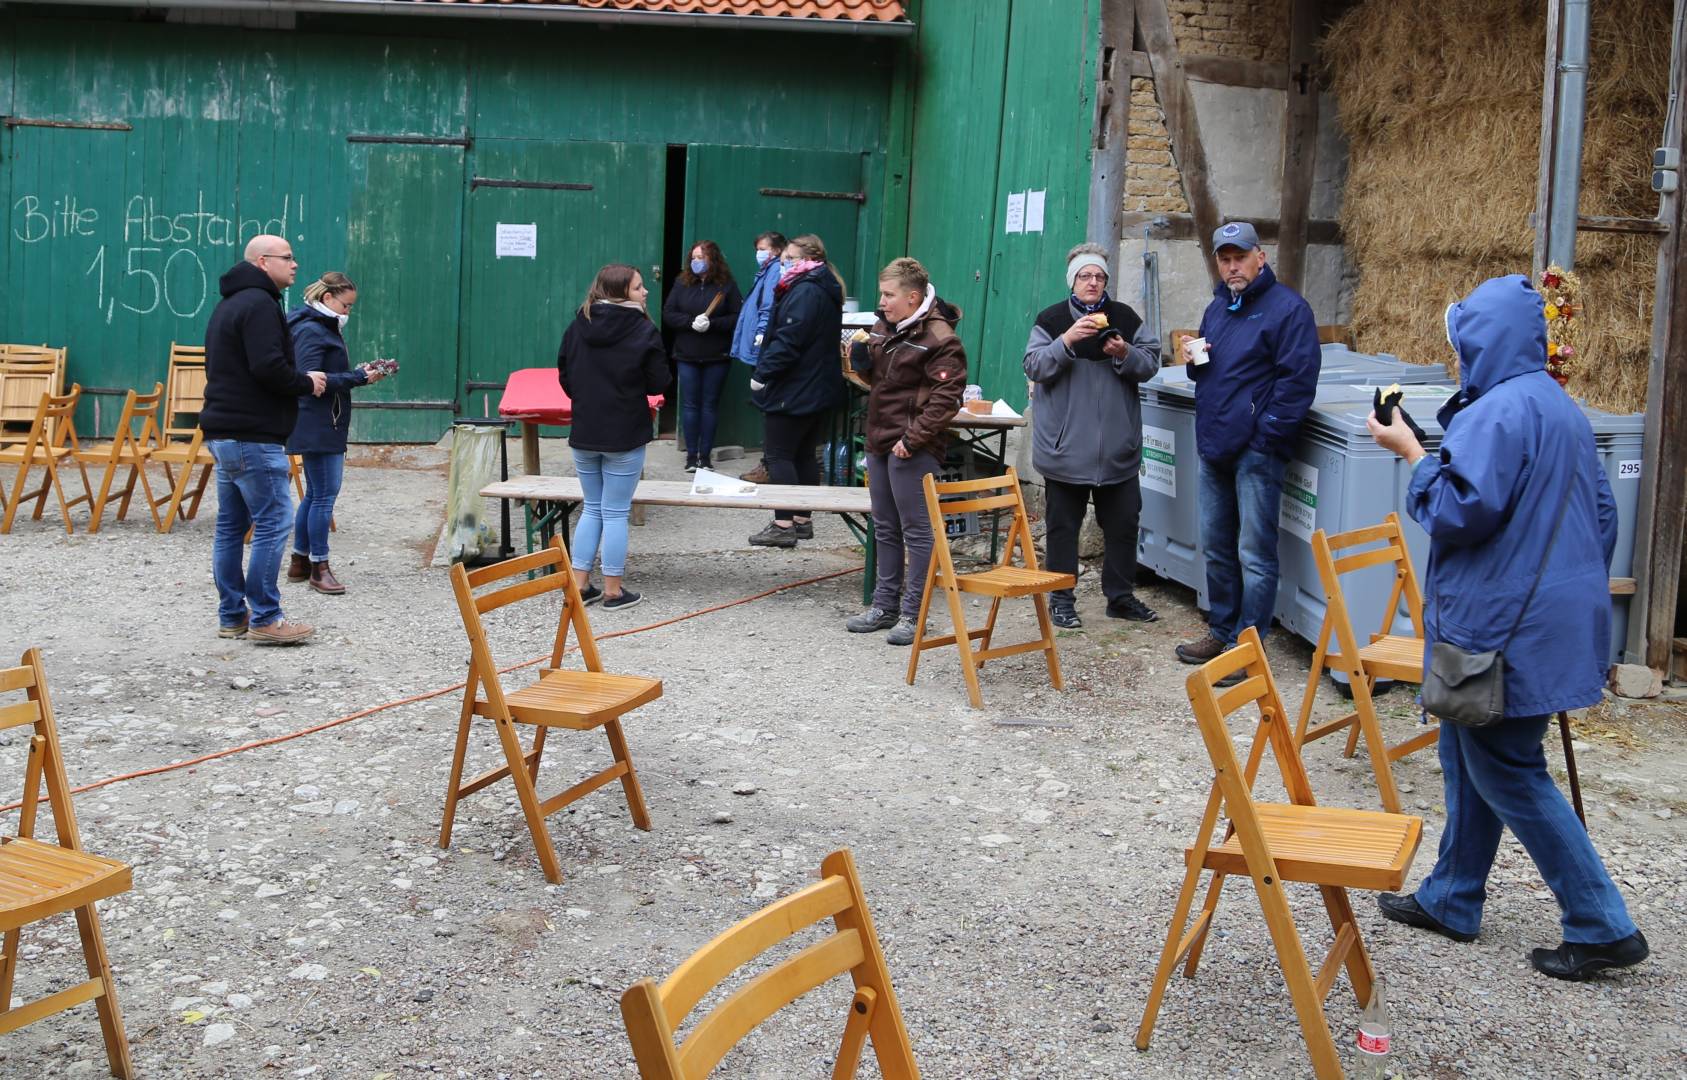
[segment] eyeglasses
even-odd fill
[[[298,260],[290,253],[266,253],[259,255],[259,259],[268,258],[276,258],[284,260],[290,263],[297,264]]]
[[[1094,272],[1089,273],[1081,273],[1075,276],[1075,282],[1098,282],[1105,283],[1108,279],[1106,273]]]

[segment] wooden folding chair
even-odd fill
[[[833,852],[822,863],[820,881],[767,906],[711,940],[659,985],[647,978],[636,983],[622,995],[622,1013],[642,1080],[703,1080],[744,1036],[786,1006],[847,971],[856,987],[848,1006],[832,1080],[854,1077],[868,1036],[883,1080],[917,1080],[920,1074],[851,853],[846,849]],[[753,978],[701,1018],[676,1047],[676,1032],[697,1004],[733,973],[768,950],[828,918],[832,920],[834,932]]]
[[[40,653],[32,647],[23,655],[22,666],[0,670],[0,695],[23,691],[26,700],[0,706],[0,730],[32,725],[17,835],[0,837],[0,932],[4,932],[4,955],[0,959],[0,1036],[90,1000],[95,1001],[112,1076],[127,1078],[134,1074],[95,902],[131,889],[131,869],[122,862],[83,852]],[[15,1008],[12,999],[22,927],[65,912],[75,912],[88,980]],[[33,838],[43,779],[56,836],[56,844]]]
[[[962,671],[973,708],[984,706],[976,670],[989,659],[1040,650],[1044,653],[1053,688],[1063,688],[1052,623],[1048,613],[1046,593],[1075,586],[1075,575],[1040,570],[1016,471],[1011,466],[1003,476],[937,484],[929,473],[924,479],[925,498],[934,538],[933,556],[928,567],[906,679],[912,686],[922,652],[959,643]],[[957,574],[946,534],[944,516],[977,511],[993,511],[1012,508],[1013,521],[999,562],[989,570],[968,574]],[[1028,596],[1033,600],[1041,635],[1036,641],[991,648],[991,642],[1002,599]],[[925,624],[935,587],[944,589],[954,632],[939,638],[925,638]],[[965,618],[962,593],[992,597],[988,619],[983,629],[969,630]],[[969,495],[982,492],[1002,492],[942,502],[944,496]],[[1016,545],[1022,549],[1023,566],[1012,565]],[[981,639],[976,652],[970,642]]]
[[[604,672],[571,564],[559,537],[541,551],[470,572],[456,563],[450,576],[472,652],[446,797],[439,845],[448,848],[458,800],[507,777],[513,782],[546,878],[554,884],[561,881],[559,864],[544,819],[603,785],[620,778],[634,825],[649,832],[651,825],[619,718],[626,713],[661,696],[661,680]],[[549,663],[535,683],[510,693],[504,691],[480,617],[485,612],[550,593],[562,593],[562,604]],[[548,730],[557,727],[583,731],[603,727],[615,762],[585,780],[541,802],[535,788]],[[493,720],[506,763],[465,782],[462,778],[471,724],[476,715]],[[586,671],[565,670],[561,666],[570,627],[574,629]],[[523,752],[516,730],[517,723],[536,727],[532,747]],[[476,597],[473,589],[516,576],[522,579]],[[545,576],[526,579],[534,571]]]
[[[1432,725],[1394,747],[1384,741],[1372,694],[1378,678],[1422,684],[1425,645],[1422,596],[1397,514],[1391,512],[1382,524],[1327,537],[1323,529],[1315,531],[1310,542],[1326,596],[1326,613],[1318,639],[1296,729],[1296,744],[1301,745],[1348,728],[1345,756],[1353,757],[1362,732],[1386,811],[1400,813],[1399,794],[1390,763],[1437,742],[1439,726]],[[1381,629],[1361,648],[1354,633],[1341,586],[1341,576],[1370,567],[1393,565],[1394,583],[1383,613]],[[1324,670],[1344,671],[1352,693],[1353,711],[1339,719],[1308,727]],[[1402,598],[1416,633],[1412,636],[1390,634]],[[1337,557],[1335,553],[1356,547],[1368,547],[1364,552]],[[1339,651],[1330,653],[1332,633]]]
[[[142,394],[132,389],[127,392],[121,414],[109,448],[76,452],[76,458],[81,463],[103,466],[103,477],[91,509],[90,533],[96,533],[102,521],[104,509],[111,498],[119,498],[116,520],[125,520],[137,478],[143,489],[143,496],[157,526],[162,529],[162,521],[158,511],[159,500],[154,497],[146,469],[151,454],[161,439],[158,419],[164,392],[163,384],[157,382],[150,393]],[[125,486],[114,494],[111,489],[118,471],[126,466],[129,470]]]
[[[0,524],[0,534],[10,533],[18,507],[25,501],[35,500],[32,520],[41,519],[49,489],[57,496],[67,534],[75,533],[69,508],[79,504],[91,506],[90,486],[85,468],[77,456],[79,447],[72,417],[81,393],[79,385],[73,385],[69,393],[61,396],[45,395],[39,401],[28,433],[20,446],[0,447],[0,465],[14,465],[17,470],[11,493],[6,499],[4,517]],[[64,495],[59,469],[65,464],[74,464],[81,474],[84,494],[68,501]],[[25,488],[29,471],[34,466],[43,466],[44,473],[40,487],[26,493]]]
[[[1368,1002],[1374,973],[1345,890],[1396,890],[1401,887],[1421,839],[1422,820],[1413,816],[1317,806],[1256,628],[1249,627],[1235,647],[1189,675],[1186,686],[1201,735],[1216,774],[1195,843],[1185,853],[1186,873],[1135,1043],[1145,1051],[1173,968],[1187,956],[1186,977],[1192,979],[1213,921],[1225,875],[1250,875],[1319,1080],[1339,1080],[1344,1075],[1324,1012],[1323,1002],[1344,966],[1360,1008]],[[1315,976],[1310,969],[1287,900],[1285,881],[1310,883],[1318,887],[1336,939]],[[1285,804],[1257,803],[1251,791],[1268,742],[1290,801]],[[1244,768],[1240,767],[1225,718],[1249,705],[1258,705],[1259,721]],[[1185,929],[1202,874],[1213,872],[1202,910]],[[1245,679],[1229,689],[1219,689],[1218,681],[1241,670]],[[1221,808],[1229,820],[1221,842],[1214,843]]]
[[[10,345],[0,346],[0,446],[21,443],[25,439],[39,402],[43,396],[59,396],[63,395],[64,363],[64,350]]]
[[[206,447],[197,419],[203,408],[206,379],[204,347],[183,346],[172,341],[166,385],[166,401],[162,424],[162,438],[151,454],[151,460],[163,465],[169,490],[154,502],[155,517],[159,506],[165,506],[164,513],[159,518],[159,531],[168,534],[179,516],[188,520],[194,519],[214,468],[214,459]],[[199,472],[197,486],[191,482],[196,467]],[[181,468],[180,480],[176,478],[173,467]]]

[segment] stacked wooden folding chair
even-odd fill
[[[112,1076],[127,1078],[134,1074],[95,902],[131,889],[131,873],[127,864],[83,852],[40,653],[32,648],[24,654],[21,665],[0,672],[0,730],[31,726],[17,835],[0,837],[0,932],[4,932],[4,955],[0,959],[0,1034],[5,1034],[90,1000],[95,1002]],[[66,912],[75,912],[88,979],[83,982],[14,1008],[12,999],[23,927]],[[53,821],[56,843],[34,839],[42,781]],[[10,701],[17,691],[24,691],[23,701]]]
[[[820,881],[763,908],[710,941],[661,983],[644,978],[622,994],[622,1013],[642,1080],[703,1080],[746,1035],[779,1010],[847,972],[855,990],[845,1009],[842,1038],[832,1073],[834,1080],[855,1077],[867,1037],[871,1038],[880,1076],[887,1080],[917,1080],[920,1074],[852,856],[842,849],[823,860]],[[791,939],[828,918],[833,932],[752,978],[697,1021],[684,1039],[676,1043],[677,1030],[701,1001],[739,969],[773,947]]]
[[[137,480],[142,485],[144,499],[156,525],[162,530],[162,520],[158,510],[160,500],[154,497],[146,467],[154,450],[160,443],[159,413],[164,395],[163,383],[155,383],[153,390],[145,395],[131,389],[127,393],[111,445],[103,449],[76,452],[78,462],[103,467],[103,475],[90,512],[90,533],[98,532],[107,503],[113,498],[119,499],[116,517],[119,522],[125,519]],[[114,493],[111,488],[119,471],[125,467],[129,469],[125,485]]]
[[[0,446],[23,442],[42,397],[63,395],[66,350],[40,346],[7,345],[0,345]]]
[[[169,490],[153,502],[160,532],[168,533],[179,516],[190,521],[195,517],[214,468],[214,459],[204,444],[203,434],[196,421],[203,407],[206,379],[204,347],[183,346],[172,342],[168,369],[161,441],[152,451],[151,460],[163,466]],[[198,469],[197,485],[193,484],[193,473]],[[166,508],[161,516],[156,513],[159,506]],[[178,467],[181,471],[179,481],[174,472]]]
[[[1429,725],[1409,739],[1390,747],[1384,740],[1373,696],[1378,679],[1422,684],[1425,645],[1422,596],[1397,514],[1390,513],[1382,524],[1327,537],[1321,528],[1312,535],[1311,546],[1326,596],[1326,615],[1318,638],[1296,730],[1297,746],[1345,729],[1349,732],[1344,755],[1352,757],[1362,733],[1386,811],[1399,813],[1401,801],[1390,763],[1438,741],[1438,725]],[[1353,629],[1341,583],[1343,575],[1379,566],[1393,566],[1394,578],[1379,630],[1361,647]],[[1344,672],[1352,693],[1353,710],[1339,719],[1308,727],[1324,670]],[[1415,632],[1413,636],[1390,634],[1401,601],[1405,603]],[[1337,553],[1361,546],[1365,551],[1338,557]]]
[[[0,521],[0,533],[10,533],[19,505],[32,499],[35,503],[32,519],[41,519],[49,490],[57,496],[67,534],[74,532],[70,508],[76,505],[91,505],[90,486],[85,468],[76,456],[79,449],[73,417],[80,395],[80,386],[73,385],[69,393],[61,396],[46,395],[39,400],[29,429],[20,445],[0,447],[0,465],[13,465],[17,470],[10,493],[5,498],[4,516]],[[82,477],[83,494],[71,499],[65,497],[60,468],[73,464]],[[25,491],[29,472],[36,466],[43,470],[40,487]]]
[[[1344,967],[1360,1009],[1367,1003],[1374,975],[1346,890],[1396,890],[1401,887],[1421,839],[1421,818],[1381,812],[1323,807],[1315,803],[1292,731],[1256,629],[1248,628],[1235,647],[1191,674],[1186,687],[1215,775],[1195,843],[1184,852],[1185,876],[1136,1039],[1138,1050],[1146,1050],[1173,968],[1187,957],[1186,978],[1194,978],[1203,947],[1211,931],[1224,877],[1244,874],[1252,880],[1318,1079],[1339,1080],[1344,1074],[1322,1005]],[[1334,943],[1315,975],[1310,967],[1289,907],[1285,881],[1317,885],[1334,933]],[[1290,802],[1281,804],[1257,802],[1251,790],[1268,744]],[[1225,719],[1248,706],[1257,706],[1259,720],[1244,767],[1239,760]],[[1212,873],[1201,912],[1188,922],[1202,875]],[[1221,690],[1218,682],[1236,672],[1245,674],[1240,684]],[[1215,837],[1221,812],[1229,819],[1221,840]]]
[[[1063,688],[1052,623],[1049,617],[1046,596],[1056,590],[1074,588],[1075,575],[1040,570],[1016,471],[1011,466],[1003,476],[937,484],[931,475],[924,477],[924,491],[934,539],[934,550],[927,572],[906,679],[913,685],[921,655],[926,650],[957,644],[970,703],[975,709],[984,706],[977,671],[986,660],[1035,651],[1043,651],[1053,688]],[[958,573],[946,534],[944,515],[1012,509],[1013,521],[999,563],[987,570],[965,574]],[[1040,631],[1038,640],[994,648],[990,645],[1003,599],[1031,597]],[[936,588],[944,590],[954,632],[949,635],[927,639],[924,627]],[[978,630],[968,628],[962,597],[968,594],[992,598],[986,624]],[[1013,563],[1016,546],[1022,553],[1022,566]],[[980,647],[971,647],[976,638]]]
[[[604,672],[567,553],[559,538],[541,551],[470,572],[457,563],[449,573],[472,652],[443,814],[439,846],[448,848],[458,800],[505,778],[511,779],[547,880],[561,882],[560,866],[544,819],[589,793],[619,778],[634,825],[647,832],[651,825],[619,717],[661,696],[661,680]],[[486,613],[517,602],[559,593],[561,604],[549,666],[541,669],[536,683],[506,693],[481,618]],[[606,733],[614,763],[568,789],[541,802],[535,790],[548,730],[557,728],[587,731],[602,727]],[[465,782],[463,774],[470,732],[475,717],[492,719],[505,763]],[[585,671],[562,668],[569,629],[574,629]],[[523,751],[516,725],[531,726],[536,730],[530,748]],[[511,578],[519,579],[477,596],[475,589]]]

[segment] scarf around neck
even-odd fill
[[[783,273],[776,288],[781,291],[786,289],[799,277],[823,265],[820,261],[803,259],[795,261]]]
[[[1103,309],[1111,300],[1110,294],[1105,290],[1093,305],[1087,304],[1080,300],[1074,292],[1070,297],[1070,302],[1074,308],[1085,314],[1092,314]]]

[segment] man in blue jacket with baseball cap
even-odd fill
[[[1314,398],[1320,367],[1320,345],[1312,309],[1296,291],[1276,281],[1252,224],[1231,221],[1214,232],[1213,243],[1220,281],[1199,325],[1205,348],[1187,368],[1196,386],[1196,444],[1201,463],[1200,508],[1210,605],[1209,631],[1199,640],[1177,646],[1177,656],[1187,664],[1205,664],[1232,646],[1249,625],[1268,633],[1276,602],[1278,582],[1278,522],[1284,471],[1302,422]]]

